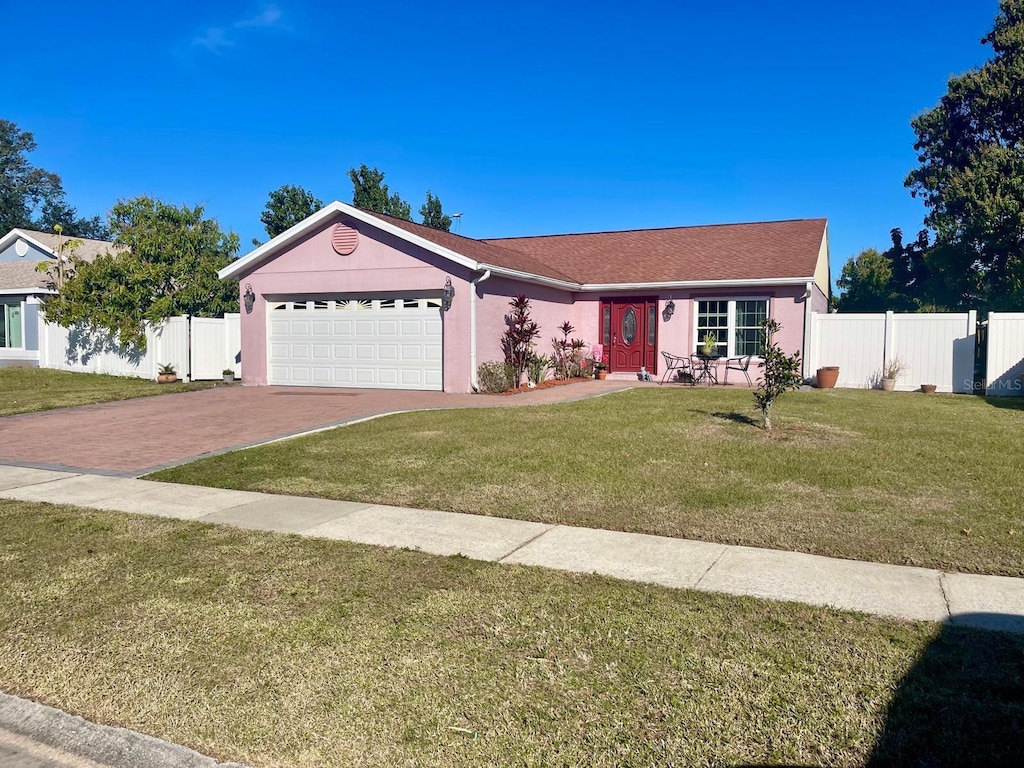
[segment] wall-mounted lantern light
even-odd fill
[[[670,295],[670,298],[666,304],[663,309],[662,316],[664,321],[668,322],[673,315],[675,310],[675,305]]]
[[[243,295],[245,310],[247,314],[251,314],[255,301],[255,295],[250,284],[245,284],[245,291]]]
[[[451,282],[450,276],[448,277],[442,292],[442,311],[447,312],[451,307],[453,299],[455,294],[455,290]]]

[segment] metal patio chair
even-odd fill
[[[661,353],[665,361],[665,371],[659,384],[664,384],[674,370],[678,372],[674,375],[682,382],[682,374],[690,373],[690,383],[693,384],[693,378],[689,358],[673,355],[663,350]]]
[[[749,386],[753,387],[753,383],[749,375],[748,370],[752,359],[752,355],[728,358],[726,362],[724,382],[728,386],[728,373],[730,370],[739,371],[743,373]]]

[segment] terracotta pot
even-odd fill
[[[601,370],[596,372],[596,378],[599,380],[606,380],[607,376],[607,371],[605,370]]]
[[[839,370],[839,366],[826,366],[821,368],[817,369],[816,376],[817,388],[834,388],[838,380]]]
[[[921,391],[924,393],[935,393],[936,389],[936,385],[932,384],[921,384]]]
[[[178,381],[178,376],[174,373],[159,373],[157,379],[159,383],[173,383]]]
[[[895,387],[896,381],[895,379],[883,378],[881,381],[881,389],[888,392],[894,391]]]

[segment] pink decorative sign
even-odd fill
[[[339,223],[333,228],[331,240],[334,250],[341,255],[349,255],[355,250],[358,244],[359,236],[358,232],[354,229],[344,224]]]

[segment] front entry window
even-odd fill
[[[748,299],[746,300],[704,300],[697,302],[697,315],[695,348],[699,348],[708,332],[716,337],[719,354],[729,356],[759,355],[761,351],[761,323],[768,317],[768,299]]]
[[[637,332],[637,319],[636,314],[633,308],[628,308],[623,316],[622,325],[622,336],[625,344],[630,345],[635,341]]]

